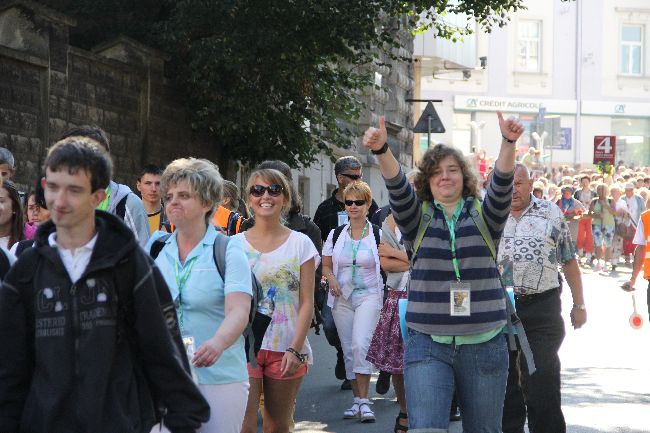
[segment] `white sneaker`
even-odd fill
[[[359,402],[359,408],[360,414],[359,416],[362,423],[373,423],[376,421],[374,413],[369,406],[373,403],[366,399],[360,399]]]
[[[343,418],[346,419],[352,419],[359,418],[360,416],[360,399],[356,396],[353,401],[353,405],[348,409],[344,412],[344,414]]]

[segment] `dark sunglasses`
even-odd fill
[[[277,197],[282,193],[283,189],[282,185],[277,184],[273,184],[269,186],[255,185],[251,186],[250,190],[250,194],[256,197],[262,197],[266,190],[270,196]]]
[[[367,201],[363,200],[345,200],[345,205],[348,206],[352,206],[353,204],[359,207],[365,205]]]
[[[339,174],[343,176],[344,176],[352,180],[360,180],[362,177],[362,175],[350,174],[344,173]]]

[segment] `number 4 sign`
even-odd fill
[[[615,161],[616,136],[594,136],[594,152],[593,163],[596,164],[602,161],[610,162],[613,165]]]

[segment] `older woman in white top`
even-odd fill
[[[365,182],[354,182],[346,187],[343,193],[346,211],[350,221],[341,229],[331,231],[323,248],[323,273],[327,278],[330,289],[328,304],[332,307],[332,311],[343,349],[346,368],[346,378],[352,382],[354,397],[353,406],[344,412],[344,419],[359,419],[363,422],[375,422],[375,416],[369,406],[368,393],[370,377],[373,371],[373,366],[366,358],[371,339],[378,320],[382,305],[383,285],[377,246],[381,232],[373,227],[366,217],[369,208],[372,202],[371,190]],[[335,232],[340,234],[335,240]]]

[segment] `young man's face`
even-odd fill
[[[100,189],[91,192],[91,179],[89,174],[84,170],[79,169],[75,174],[71,174],[66,166],[56,171],[52,171],[47,167],[45,178],[42,180],[46,203],[49,210],[51,219],[58,228],[72,228],[81,224],[86,224],[94,218],[96,208],[106,196],[105,189]]]
[[[12,168],[6,163],[2,163],[1,165],[0,163],[0,181],[9,180],[11,179],[15,172],[16,171]]]
[[[157,203],[159,204],[161,200],[160,184],[161,180],[161,175],[146,173],[137,182],[136,186],[138,190],[141,194],[143,200],[148,202],[152,204]]]

